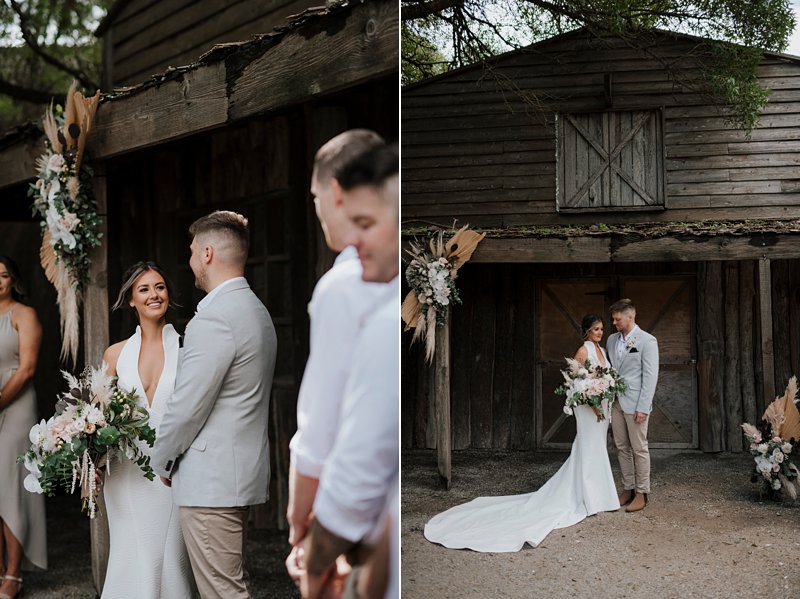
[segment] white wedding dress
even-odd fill
[[[526,542],[536,547],[553,529],[565,528],[576,524],[588,516],[604,511],[613,511],[620,508],[606,446],[610,412],[604,402],[606,418],[599,422],[592,408],[583,404],[574,409],[577,427],[577,434],[569,457],[559,470],[538,491],[521,495],[478,498],[434,516],[425,526],[424,535],[430,541],[455,549],[467,548],[482,552],[518,552]],[[588,341],[583,343],[589,352],[590,361],[599,364],[594,344]],[[608,360],[601,347],[606,365]]]
[[[110,530],[110,552],[102,599],[178,599],[194,597],[194,581],[180,525],[179,508],[173,503],[171,489],[165,486],[157,476],[152,482],[145,478],[139,466],[123,457],[122,461],[113,459],[104,481],[104,494]],[[179,352],[179,335],[170,324],[163,328],[164,366],[149,410],[151,426],[158,432],[158,426],[174,388]],[[147,400],[138,370],[138,364],[141,345],[141,329],[137,327],[135,334],[127,341],[120,354],[117,365],[118,385],[127,390],[137,389],[142,407],[147,407]],[[150,448],[142,444],[149,453]]]

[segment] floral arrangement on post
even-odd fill
[[[76,360],[79,341],[79,308],[81,290],[88,280],[89,264],[89,251],[100,244],[100,219],[91,188],[92,170],[82,162],[83,153],[100,97],[100,92],[88,99],[81,94],[73,83],[68,93],[65,108],[50,106],[43,119],[46,152],[37,160],[38,179],[30,188],[29,195],[33,197],[33,214],[40,216],[43,235],[40,258],[46,276],[56,289],[60,315],[62,338],[61,359],[71,358],[74,365]]]
[[[564,413],[571,416],[575,407],[579,405],[588,405],[593,408],[597,416],[597,422],[604,420],[606,416],[602,405],[603,399],[607,400],[607,410],[610,410],[618,394],[623,393],[627,388],[626,382],[621,378],[613,367],[605,367],[594,365],[587,359],[582,365],[577,360],[570,358],[565,358],[569,368],[561,371],[565,383],[555,389],[555,395],[565,395]]]
[[[125,457],[140,466],[146,479],[154,480],[154,473],[150,465],[150,457],[143,450],[144,445],[152,447],[155,440],[155,430],[148,425],[149,414],[140,404],[136,391],[127,392],[117,387],[115,378],[106,374],[106,363],[98,369],[87,368],[78,380],[67,372],[62,372],[70,387],[56,403],[56,414],[49,419],[33,426],[30,431],[31,448],[17,459],[30,471],[24,482],[26,490],[52,496],[58,486],[72,493],[77,483],[81,488],[84,509],[88,510],[90,518],[94,518],[96,511],[96,500],[99,490],[96,485],[96,473],[104,468],[111,474],[111,462],[114,457]]]
[[[469,229],[468,224],[456,232],[449,241],[444,242],[444,231],[440,232],[428,242],[427,247],[415,242],[411,243],[408,252],[411,258],[405,272],[407,281],[411,289],[402,303],[401,314],[406,325],[404,330],[415,329],[412,341],[421,340],[426,342],[426,360],[430,363],[435,352],[435,328],[444,324],[448,307],[453,304],[461,304],[461,299],[455,284],[458,269],[470,259],[480,241],[485,237],[485,233],[478,233]]]
[[[797,498],[800,485],[798,478],[800,472],[792,460],[800,445],[800,414],[797,407],[797,377],[792,377],[783,396],[776,398],[767,408],[760,423],[756,426],[746,423],[741,425],[746,437],[750,442],[750,453],[754,456],[755,468],[751,478],[752,482],[760,482],[764,491],[776,500],[784,491],[792,500]]]

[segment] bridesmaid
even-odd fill
[[[25,470],[15,459],[29,448],[29,430],[36,423],[37,403],[32,381],[36,368],[41,339],[41,329],[35,310],[22,303],[24,293],[18,268],[14,260],[0,255],[0,543],[0,599],[12,599],[22,593],[21,569],[47,569],[45,508],[43,495],[26,492],[23,486]]]

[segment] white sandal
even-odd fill
[[[13,581],[17,583],[17,592],[13,595],[8,595],[4,593],[0,593],[0,599],[17,599],[23,596],[23,580],[21,577],[17,577],[8,575],[5,575],[1,577],[4,580],[9,580]]]

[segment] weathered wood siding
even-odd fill
[[[485,69],[476,66],[405,89],[402,95],[403,220],[452,224],[453,219],[474,225],[492,226],[603,222],[675,221],[753,217],[755,208],[761,218],[800,216],[800,61],[766,56],[758,70],[760,82],[772,90],[759,127],[749,140],[698,94],[674,82],[658,61],[617,43],[572,38],[548,42],[501,58]],[[665,211],[645,213],[562,214],[556,212],[556,138],[555,111],[568,114],[610,110],[614,111],[663,110],[666,182]],[[667,40],[652,50],[663,58],[678,61],[690,48],[690,41]],[[606,100],[606,75],[611,74],[611,103]],[[524,99],[532,93],[537,93],[540,100]]]
[[[129,0],[103,35],[105,50],[106,87],[133,84],[146,79],[152,74],[162,72],[169,66],[179,66],[191,63],[217,43],[248,40],[252,34],[268,33],[285,21],[286,17],[318,4],[311,0],[201,0]]]
[[[563,339],[547,339],[539,329],[542,307],[536,297],[537,281],[561,279],[565,281],[605,279],[611,281],[613,300],[621,293],[644,299],[642,284],[660,280],[689,280],[689,288],[674,294],[686,316],[686,327],[668,327],[659,333],[665,354],[681,345],[675,334],[693,335],[685,347],[697,347],[696,365],[679,348],[670,364],[663,365],[660,383],[679,393],[696,393],[695,403],[672,398],[663,406],[686,426],[694,420],[698,429],[699,448],[705,452],[743,451],[740,423],[761,417],[767,402],[763,396],[758,308],[758,267],[753,261],[640,264],[570,264],[567,273],[563,266],[539,264],[470,264],[460,271],[459,288],[465,304],[452,309],[451,346],[451,427],[453,448],[536,449],[536,430],[545,424],[537,422],[536,393],[541,388],[543,402],[552,400],[553,376],[543,376],[542,351],[536,345],[565,343]],[[773,286],[775,377],[777,391],[782,393],[790,375],[800,372],[800,312],[797,294],[800,287],[800,260],[772,261]],[[402,439],[403,447],[428,448],[435,447],[431,368],[423,363],[421,347],[409,346],[411,333],[403,336]],[[568,422],[564,434],[544,444],[550,448],[571,440]],[[681,405],[697,406],[697,416],[686,418]],[[664,441],[687,445],[682,438],[669,439],[666,427]],[[696,369],[696,388],[689,384],[692,369]],[[653,322],[662,316],[650,313],[648,318]],[[581,344],[576,335],[569,347]],[[606,337],[613,329],[606,322]],[[691,312],[697,313],[694,325]]]

